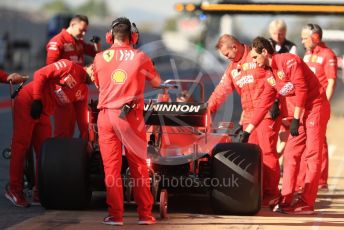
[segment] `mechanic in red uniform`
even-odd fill
[[[25,81],[29,78],[27,77],[29,76],[21,75],[17,73],[8,74],[8,73],[2,70],[0,70],[0,82],[4,83],[8,83],[12,82],[13,84],[17,84]]]
[[[245,129],[252,117],[253,112],[257,105],[261,95],[264,89],[266,70],[257,66],[252,60],[249,54],[249,47],[239,42],[234,36],[228,35],[222,35],[219,40],[216,47],[221,53],[231,61],[218,85],[215,89],[208,101],[208,108],[211,112],[215,112],[221,105],[229,94],[236,90],[241,97],[243,112],[240,123]],[[275,120],[271,118],[269,112],[258,128],[250,137],[249,142],[259,145],[262,149],[263,167],[263,205],[268,206],[277,203],[280,195],[278,187],[280,175],[280,171],[277,152],[276,149],[277,137],[281,122],[280,118]]]
[[[262,93],[258,108],[255,111],[251,121],[240,138],[242,142],[247,142],[250,134],[254,129],[263,119],[269,108],[273,103],[277,93],[282,97],[290,97],[295,105],[292,121],[290,127],[290,136],[288,140],[285,153],[284,172],[282,186],[284,186],[285,180],[294,180],[294,187],[302,152],[287,150],[291,147],[290,142],[299,135],[299,125],[303,122],[306,136],[305,149],[304,154],[307,166],[306,170],[305,187],[298,201],[294,204],[282,206],[281,211],[292,214],[314,214],[314,205],[317,194],[320,175],[321,160],[322,156],[322,148],[326,130],[326,126],[330,115],[330,106],[324,90],[321,86],[319,81],[308,67],[298,56],[288,53],[278,54],[274,54],[274,50],[268,40],[262,37],[258,37],[253,40],[252,47],[251,56],[256,63],[260,66],[272,70],[272,73],[267,71],[267,77],[264,92]],[[283,193],[282,187],[282,195],[288,195]]]
[[[123,225],[123,193],[121,176],[122,144],[124,146],[129,165],[133,188],[134,199],[138,206],[139,224],[154,224],[156,221],[151,212],[153,202],[153,198],[150,189],[148,170],[146,163],[147,153],[147,144],[144,120],[143,118],[144,92],[144,86],[145,80],[150,81],[151,85],[155,87],[159,86],[161,81],[160,77],[156,71],[150,58],[144,53],[131,47],[135,34],[132,29],[134,27],[128,19],[120,17],[112,22],[111,29],[107,34],[107,41],[112,41],[112,47],[96,55],[93,69],[95,82],[99,90],[99,100],[98,105],[99,111],[98,122],[99,142],[105,173],[105,182],[107,190],[107,202],[109,215],[105,217],[102,223],[112,225]],[[126,114],[120,117],[121,111],[128,107],[132,108]]]
[[[75,15],[71,20],[68,29],[62,29],[62,31],[51,39],[48,43],[46,47],[47,53],[46,63],[47,65],[57,61],[61,59],[67,59],[76,63],[82,66],[85,64],[85,54],[94,57],[97,52],[100,51],[100,45],[99,38],[94,36],[94,44],[87,43],[83,40],[86,32],[87,32],[89,22],[87,16],[81,15]],[[74,134],[76,119],[75,115],[76,109],[72,103],[67,105],[61,106],[59,105],[56,110],[54,116],[54,136],[61,137],[72,137]]]
[[[10,200],[15,206],[28,208],[29,204],[23,194],[23,173],[27,150],[32,142],[36,155],[36,163],[38,161],[44,140],[52,136],[51,130],[50,117],[57,106],[71,103],[75,103],[77,110],[77,119],[82,138],[87,140],[88,136],[87,109],[87,99],[88,89],[86,83],[88,76],[83,67],[70,61],[62,58],[61,60],[40,69],[35,72],[33,81],[23,87],[15,99],[14,106],[14,124],[11,150],[10,171],[10,182],[9,189],[5,194],[6,198]],[[34,189],[33,199],[33,203],[39,203],[38,191]],[[36,183],[38,178],[36,172]]]
[[[320,26],[316,24],[307,24],[302,30],[301,34],[302,42],[306,50],[303,60],[315,74],[319,80],[323,88],[325,89],[327,98],[330,101],[334,93],[336,85],[337,69],[337,58],[335,54],[331,49],[327,47],[325,43],[321,41],[322,37],[322,30]],[[327,182],[328,178],[328,166],[329,162],[328,157],[328,147],[326,137],[325,138],[322,155],[321,174],[319,184],[319,189],[326,191],[328,190],[328,186]],[[300,171],[301,186],[304,179],[304,170]]]

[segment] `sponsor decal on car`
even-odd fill
[[[156,104],[150,104],[152,105],[146,104],[144,106],[144,111],[163,112],[175,112],[192,113],[196,113],[200,111],[202,107],[202,105],[194,105],[184,104],[166,103],[160,103]]]

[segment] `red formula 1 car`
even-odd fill
[[[228,123],[220,123],[219,128],[212,128],[211,117],[207,110],[207,105],[204,101],[204,88],[202,84],[191,80],[168,80],[160,87],[164,92],[158,95],[158,99],[146,100],[144,108],[144,114],[147,131],[147,147],[148,153],[147,164],[150,170],[151,182],[151,189],[156,205],[159,205],[161,217],[167,217],[168,191],[177,192],[181,190],[191,192],[203,192],[210,195],[213,208],[217,211],[227,214],[255,214],[260,210],[261,196],[261,154],[258,146],[250,144],[232,143],[228,130]],[[97,101],[91,101],[89,108],[89,121],[90,139],[93,143],[94,151],[91,155],[86,153],[86,143],[78,139],[69,139],[53,138],[46,141],[43,146],[39,170],[39,186],[41,203],[45,208],[60,209],[77,209],[87,207],[92,195],[92,191],[105,190],[104,173],[97,140]],[[130,175],[126,161],[125,154],[123,154],[122,172],[125,198],[127,203],[133,202]],[[170,95],[171,91],[178,91],[178,85],[188,83],[192,85],[191,89],[187,95],[183,95],[173,102]],[[195,88],[199,88],[200,101],[191,100]]]

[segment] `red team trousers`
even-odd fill
[[[142,115],[142,110],[131,111],[127,116],[127,121],[119,118],[120,110],[116,109],[102,109],[99,114],[98,119],[99,143],[104,166],[105,176],[105,182],[107,190],[107,203],[109,206],[109,214],[117,218],[122,218],[123,214],[123,193],[121,176],[122,154],[122,143],[125,147],[127,160],[128,160],[132,182],[134,199],[138,206],[137,210],[140,217],[146,217],[151,215],[151,210],[153,203],[153,198],[150,189],[150,182],[148,168],[146,162],[147,152],[146,135],[144,123]],[[136,115],[140,113],[141,117]]]
[[[321,172],[319,180],[319,186],[322,185],[326,185],[328,184],[327,179],[328,181],[328,170],[329,164],[328,147],[326,135],[324,141],[324,142],[322,150]],[[297,179],[296,189],[301,188],[303,188],[305,183],[306,165],[306,163],[304,157],[302,157],[301,159],[300,166],[300,170]]]
[[[16,98],[14,106],[13,129],[13,136],[11,150],[10,173],[10,189],[13,191],[23,191],[23,172],[27,153],[32,143],[36,154],[36,162],[38,166],[38,164],[42,145],[45,139],[50,138],[52,133],[50,119],[48,114],[43,111],[41,115],[40,119],[35,120],[31,118],[30,114],[31,106],[33,99],[31,94],[28,89],[30,87],[24,88]],[[38,184],[37,177],[38,173],[36,171],[36,187]]]
[[[259,145],[262,151],[263,167],[263,200],[265,197],[270,198],[275,197],[279,195],[279,189],[278,189],[280,174],[280,169],[276,147],[278,134],[280,127],[281,123],[281,119],[278,119],[275,121],[270,118],[265,118],[251,134],[249,139],[249,143],[255,144]],[[244,131],[247,125],[248,124],[244,124]]]
[[[321,172],[322,152],[326,131],[327,124],[330,116],[330,106],[325,96],[322,104],[315,104],[310,111],[305,111],[303,121],[304,125],[299,128],[300,135],[295,137],[289,136],[284,153],[284,172],[282,184],[282,195],[287,196],[291,196],[295,189],[301,158],[302,156],[305,161],[305,170],[304,190],[301,195],[301,197],[309,206],[314,206],[317,194],[319,181]]]

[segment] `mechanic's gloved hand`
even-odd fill
[[[243,126],[239,124],[239,125],[233,132],[234,135],[238,135],[239,133],[243,132]]]
[[[293,136],[297,136],[299,135],[299,131],[298,131],[300,123],[299,119],[296,119],[294,117],[290,125],[290,134]]]
[[[276,99],[269,111],[270,113],[270,115],[273,120],[277,119],[277,118],[280,114],[279,104],[279,100],[277,99]]]
[[[249,133],[245,131],[243,131],[240,136],[239,138],[239,142],[242,143],[247,143],[249,139],[250,133]]]
[[[43,105],[41,100],[34,100],[32,103],[31,107],[31,111],[30,114],[32,118],[36,120],[39,119],[43,109]]]
[[[101,39],[99,36],[92,36],[92,39],[91,37],[90,42],[95,43],[99,43]]]
[[[13,73],[9,75],[8,74],[7,81],[7,82],[11,82],[13,84],[18,84],[26,81],[27,79],[28,81],[29,76],[23,75],[21,75],[17,73]]]

